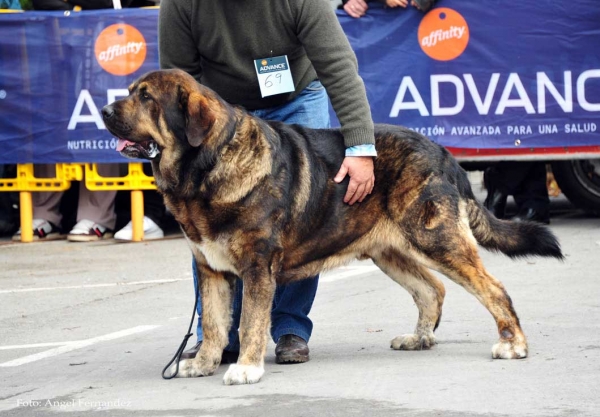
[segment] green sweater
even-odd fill
[[[253,110],[281,105],[291,100],[312,81],[318,78],[324,85],[340,122],[345,141],[346,147],[374,143],[373,123],[363,81],[358,74],[357,60],[328,0],[161,0],[159,26],[159,52],[161,68],[179,68],[193,75],[198,81],[214,90],[227,102]],[[296,91],[262,98],[254,65],[254,60],[287,54]]]

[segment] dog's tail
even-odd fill
[[[498,219],[476,200],[467,199],[467,211],[470,227],[474,236],[478,243],[488,250],[499,251],[512,258],[522,257],[534,255],[535,256],[554,257],[560,260],[564,259],[558,240],[548,227],[532,222],[517,222]]]

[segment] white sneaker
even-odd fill
[[[111,238],[113,235],[113,231],[104,226],[94,222],[91,220],[83,219],[78,222],[68,234],[67,239],[74,242],[86,242],[102,240]]]
[[[143,222],[143,229],[144,233],[143,240],[149,240],[160,239],[164,237],[164,233],[162,229],[152,220],[144,215]],[[120,230],[114,235],[114,239],[118,240],[127,241],[132,241],[133,237],[132,222],[130,221],[125,227]]]
[[[47,241],[60,239],[64,239],[67,237],[61,234],[59,228],[52,223],[47,221],[44,219],[32,219],[33,237],[34,241],[42,240]],[[12,241],[21,241],[21,228],[19,228],[17,232],[12,236]]]

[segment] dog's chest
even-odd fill
[[[221,244],[217,241],[208,241],[206,240],[201,243],[197,243],[190,241],[188,242],[196,247],[204,256],[209,266],[215,271],[230,272],[239,275],[238,271],[231,261],[231,258],[225,245]]]

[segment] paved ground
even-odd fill
[[[600,416],[600,350],[600,220],[572,210],[562,199],[553,203],[552,230],[560,237],[567,261],[534,259],[514,261],[499,255],[481,252],[488,269],[504,282],[514,302],[530,344],[530,358],[517,361],[491,360],[490,351],[497,335],[492,317],[473,297],[444,277],[447,293],[442,323],[436,334],[440,343],[431,351],[401,352],[389,349],[391,338],[413,330],[418,311],[409,295],[368,263],[358,263],[323,276],[311,316],[316,326],[311,342],[311,361],[303,365],[285,366],[274,364],[274,343],[269,344],[264,380],[255,386],[222,386],[223,365],[214,377],[165,381],[160,376],[163,366],[169,361],[186,330],[193,303],[189,250],[181,237],[139,244],[47,242],[28,244],[2,242],[0,250],[0,415],[13,416],[345,416]]]

